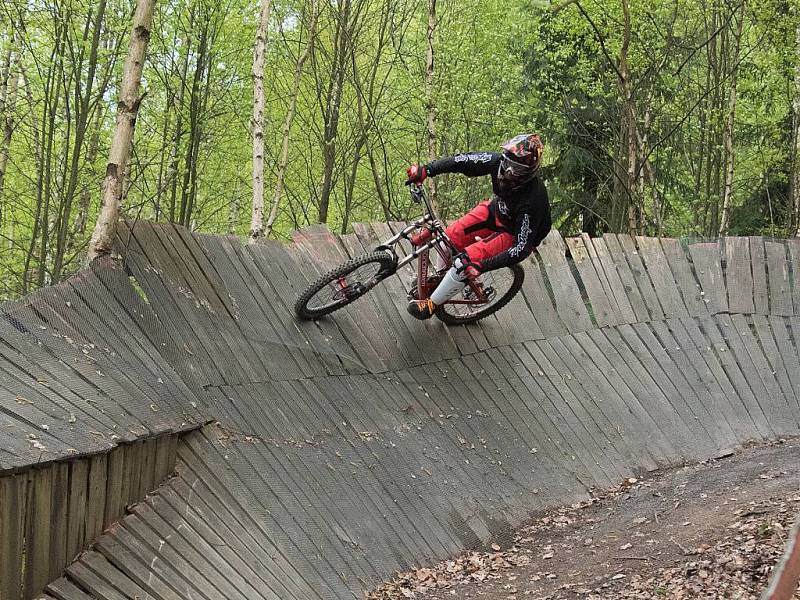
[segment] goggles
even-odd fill
[[[510,158],[505,154],[502,154],[499,165],[499,176],[505,178],[510,177],[515,179],[519,179],[527,177],[533,173],[533,169],[529,166],[515,161]]]

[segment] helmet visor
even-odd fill
[[[534,169],[528,165],[523,164],[513,160],[507,154],[502,154],[500,161],[498,175],[503,179],[521,180],[529,177],[534,173]]]

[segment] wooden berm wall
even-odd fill
[[[292,245],[270,242],[248,245],[236,238],[196,234],[166,224],[126,223],[117,236],[118,260],[104,259],[66,282],[0,308],[0,599],[64,600],[147,598],[324,600],[359,596],[392,574],[499,540],[534,511],[573,502],[637,474],[728,454],[744,444],[800,435],[800,241],[756,237],[693,241],[610,235],[564,239],[554,231],[526,263],[523,291],[504,310],[474,326],[447,328],[437,321],[417,322],[405,313],[405,291],[412,273],[392,277],[359,302],[317,323],[295,321],[293,301],[310,280],[348,257],[371,250],[400,224],[357,224],[352,235],[336,236],[320,226],[296,232]]]

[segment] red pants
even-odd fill
[[[471,262],[479,264],[484,260],[511,248],[515,242],[515,236],[507,232],[495,217],[494,223],[490,223],[489,199],[480,203],[469,212],[448,226],[446,232],[459,251],[466,251]]]

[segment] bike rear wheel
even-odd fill
[[[521,290],[524,280],[524,270],[521,265],[517,264],[511,266],[483,273],[477,281],[477,285],[482,286],[484,291],[489,294],[489,298],[486,302],[479,304],[460,304],[447,302],[440,306],[435,314],[440,320],[449,325],[460,325],[473,323],[494,313],[506,305]],[[455,300],[464,299],[471,294],[474,298],[474,292],[471,287],[467,286],[460,296],[456,296]]]
[[[365,294],[394,271],[394,258],[385,252],[375,252],[351,259],[321,276],[310,285],[297,299],[294,309],[298,317],[305,320],[313,320],[333,312],[351,303]]]

